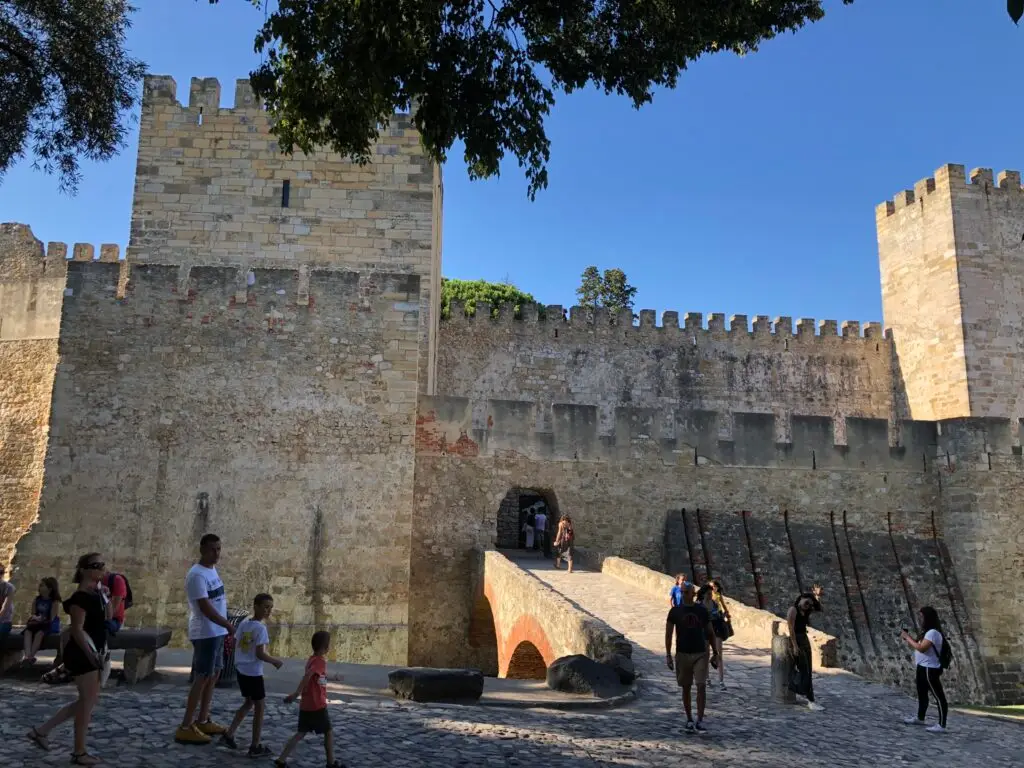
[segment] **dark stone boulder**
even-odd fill
[[[446,669],[414,667],[395,670],[389,673],[389,687],[397,698],[421,702],[469,703],[478,701],[483,692],[484,677],[481,671],[473,669]]]
[[[583,655],[572,655],[556,659],[547,669],[546,681],[549,688],[563,692],[592,695],[601,698],[608,698],[622,693],[624,690],[617,672],[614,668]]]
[[[610,667],[615,670],[620,682],[625,685],[631,685],[635,680],[637,675],[632,659],[616,652],[615,654],[606,654],[599,659],[600,663]]]

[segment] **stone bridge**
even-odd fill
[[[477,655],[477,662],[486,674],[523,679],[544,679],[548,664],[565,655],[582,654],[594,658],[616,652],[631,655],[631,645],[621,634],[565,597],[524,567],[537,562],[537,557],[522,555],[523,564],[497,551],[489,550],[482,553],[477,592],[470,629],[470,645]]]

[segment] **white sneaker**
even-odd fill
[[[808,709],[811,711],[824,711],[825,709],[823,706],[815,702],[808,702]]]
[[[724,682],[719,683],[719,690],[723,692],[727,691],[727,688]]]
[[[947,729],[939,724],[934,725],[930,726],[925,730],[932,733],[945,733]]]
[[[919,719],[915,716],[910,716],[903,719],[903,723],[907,725],[925,725],[925,721]]]

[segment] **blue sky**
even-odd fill
[[[553,145],[549,187],[532,204],[526,197],[526,181],[513,161],[498,181],[470,182],[457,158],[445,167],[444,275],[463,278],[509,279],[545,303],[572,304],[580,273],[588,265],[623,268],[638,291],[636,308],[870,320],[881,320],[873,206],[949,162],[1020,170],[1024,110],[1015,81],[1021,70],[1024,32],[1009,21],[1003,0],[859,0],[851,7],[832,0],[825,21],[769,43],[746,59],[723,53],[700,62],[683,75],[677,90],[658,92],[653,104],[635,112],[626,99],[589,91],[562,98],[546,124]],[[256,60],[251,44],[262,15],[242,0],[224,0],[217,6],[191,0],[142,0],[128,43],[153,73],[174,75],[185,100],[190,76],[220,77],[226,105],[233,97],[233,79],[245,76]],[[28,222],[41,240],[127,243],[135,158],[135,136],[115,161],[84,167],[85,179],[76,198],[60,195],[55,179],[33,171],[27,163],[11,170],[0,185],[0,220]]]

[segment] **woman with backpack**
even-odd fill
[[[951,655],[950,647],[945,638],[937,612],[932,606],[924,606],[919,612],[923,634],[920,640],[915,640],[905,629],[900,636],[914,651],[914,659],[916,667],[916,681],[919,703],[917,717],[908,717],[903,721],[909,725],[923,725],[929,704],[929,694],[934,696],[938,706],[938,723],[927,728],[928,732],[941,733],[946,731],[948,706],[941,681],[942,671],[949,666]]]

